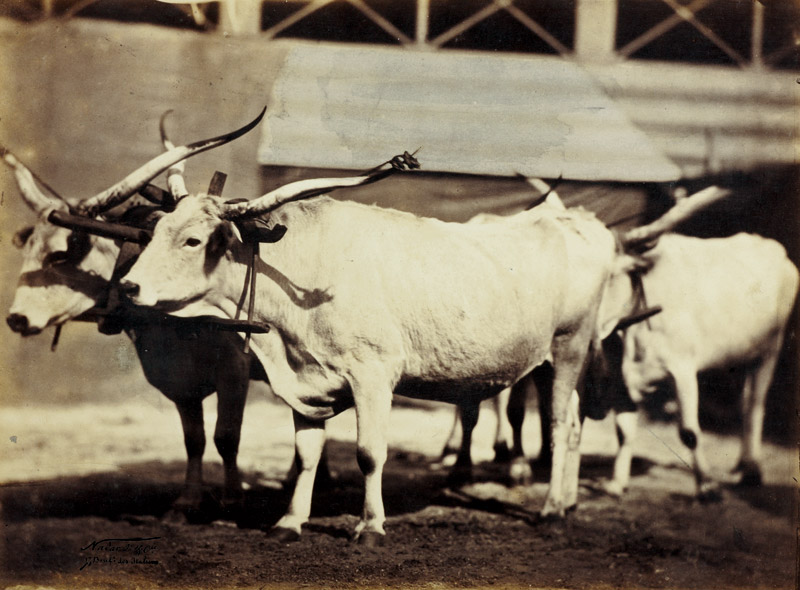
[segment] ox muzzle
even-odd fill
[[[30,326],[28,317],[25,315],[17,313],[10,313],[6,319],[6,321],[9,327],[13,332],[26,336],[42,333],[40,329],[32,329]]]

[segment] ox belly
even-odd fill
[[[467,381],[446,380],[438,381],[425,381],[415,378],[407,378],[401,380],[393,392],[410,398],[444,402],[461,405],[464,401],[477,403],[494,396],[513,383],[509,380],[485,379],[474,379]]]

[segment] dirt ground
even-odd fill
[[[208,512],[200,522],[190,523],[168,511],[183,479],[184,455],[178,417],[170,402],[149,391],[119,405],[33,406],[5,409],[0,418],[3,458],[0,469],[3,533],[0,585],[12,588],[365,588],[531,587],[536,588],[791,588],[796,584],[796,450],[766,444],[765,481],[757,490],[726,486],[720,503],[702,504],[693,499],[693,481],[674,425],[642,419],[631,490],[621,501],[598,492],[600,480],[609,476],[616,443],[611,420],[586,422],[580,507],[564,524],[540,523],[535,516],[545,497],[547,472],[537,471],[537,483],[527,488],[505,486],[502,469],[490,463],[494,416],[483,410],[472,455],[477,462],[476,482],[454,491],[445,487],[446,469],[436,463],[452,419],[452,410],[444,406],[425,409],[398,406],[393,410],[384,496],[388,516],[386,545],[368,549],[348,541],[360,513],[363,485],[355,460],[355,419],[350,411],[331,421],[327,430],[334,484],[317,491],[311,520],[299,542],[283,545],[267,539],[261,528],[276,522],[287,504],[289,490],[282,484],[292,460],[291,418],[286,407],[252,391],[246,412],[239,460],[247,486],[245,509],[238,515],[218,514],[212,499],[219,494],[223,469],[210,441],[206,453]],[[722,479],[739,458],[736,436],[708,435],[709,454]],[[527,454],[538,454],[538,421],[531,411],[526,423]],[[214,397],[205,404],[209,442],[215,417]]]

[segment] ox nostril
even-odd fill
[[[19,314],[13,313],[7,317],[7,323],[11,330],[17,333],[23,333],[27,331],[29,326],[29,322],[27,316]]]
[[[136,283],[124,279],[120,281],[119,286],[120,291],[126,295],[130,296],[134,296],[138,294],[141,287]]]

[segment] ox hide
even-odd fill
[[[331,197],[396,208],[421,215],[462,222],[482,212],[506,215],[522,210],[536,199],[537,194],[523,179],[426,173],[422,171],[412,175],[396,175],[376,184],[332,193]],[[800,208],[786,195],[797,194],[800,189],[800,177],[796,168],[789,167],[758,171],[752,174],[698,179],[684,185],[689,195],[713,183],[732,187],[736,193],[676,228],[678,232],[699,237],[729,236],[742,231],[755,233],[772,238],[783,244],[793,262],[800,268],[800,237],[793,228],[800,227]],[[654,220],[671,207],[670,186],[639,183],[593,183],[544,179],[557,186],[556,190],[567,207],[581,206],[595,213],[599,219],[614,230],[621,232]],[[796,399],[800,374],[797,340],[798,314],[795,309],[768,399],[765,423],[765,437],[784,442],[795,440],[795,423],[786,419],[786,408],[800,407],[800,400]],[[739,400],[744,376],[741,370],[726,370],[700,373],[701,403],[701,425],[705,430],[738,434],[741,423]],[[344,175],[339,170],[269,166],[261,168],[261,194],[298,179]],[[675,416],[664,408],[670,397],[666,394],[647,397],[648,409],[651,418],[669,420]],[[419,156],[424,157],[424,147]]]

